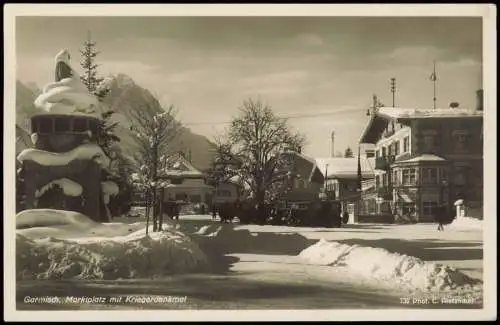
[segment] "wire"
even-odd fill
[[[284,116],[278,116],[279,118],[290,119],[297,119],[308,118],[325,116],[332,115],[336,115],[348,112],[354,112],[360,110],[365,110],[365,108],[361,109],[341,110],[337,111],[320,113],[306,114],[300,114]],[[229,124],[232,122],[228,121],[221,122],[223,121],[219,122],[183,122],[182,124],[187,126],[202,125],[218,125]]]

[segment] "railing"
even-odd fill
[[[365,191],[376,187],[376,182],[374,178],[373,179],[365,180],[361,182],[361,187],[362,191]]]

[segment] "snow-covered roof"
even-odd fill
[[[297,169],[298,173],[305,177],[310,181],[314,177],[318,177],[315,174],[323,176],[320,172],[316,171],[319,168],[315,159],[303,154],[296,151],[288,151],[283,154],[288,155],[294,155],[297,157],[301,158],[301,160],[295,160],[294,163]]]
[[[349,177],[357,177],[358,165],[358,161],[357,157],[349,158],[339,158],[335,157],[333,158],[329,157],[327,158],[316,158],[317,165],[320,170],[323,174],[327,173],[327,178],[333,178],[340,177],[338,178]],[[375,158],[368,158],[363,155],[360,158],[362,177],[367,178],[374,177]]]
[[[483,116],[483,111],[474,110],[468,109],[460,108],[432,109],[403,108],[397,107],[380,107],[377,112],[377,114],[383,116],[394,119],[411,118],[411,119],[424,118],[443,118],[464,117]]]
[[[63,153],[57,153],[36,149],[25,149],[18,155],[17,159],[21,162],[27,160],[31,160],[45,166],[58,166],[67,165],[74,160],[80,159],[83,160],[90,160],[92,159],[105,168],[109,166],[110,160],[101,148],[96,144],[83,144],[70,151]]]
[[[175,158],[175,161],[170,168],[166,169],[163,174],[166,176],[183,177],[187,176],[194,177],[202,177],[205,175],[193,166],[189,161],[180,155]]]
[[[446,161],[445,159],[436,155],[430,154],[423,154],[421,155],[407,160],[399,161],[403,163],[412,162],[418,162],[427,161],[431,162],[440,161]]]

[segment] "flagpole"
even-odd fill
[[[434,59],[433,64],[433,73],[432,77],[433,85],[433,108],[436,109],[436,82],[437,78],[436,75],[436,63]]]

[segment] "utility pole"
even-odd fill
[[[390,90],[392,94],[392,107],[395,107],[395,100],[396,84],[396,80],[394,77],[390,79]]]
[[[437,81],[436,68],[436,63],[434,59],[433,64],[433,72],[430,77],[430,79],[433,83],[433,108],[436,109],[436,85]]]

